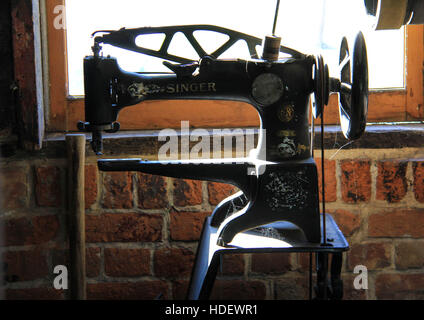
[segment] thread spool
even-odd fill
[[[270,36],[266,36],[264,41],[262,58],[265,60],[270,61],[276,61],[280,58],[279,57],[281,42],[281,38],[274,35]]]

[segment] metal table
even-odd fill
[[[205,221],[198,248],[194,267],[189,287],[188,300],[204,300],[209,299],[220,263],[222,255],[227,254],[253,253],[294,252],[316,253],[317,284],[315,289],[316,299],[341,299],[343,294],[343,286],[340,276],[342,264],[342,253],[350,248],[348,243],[330,214],[321,215],[321,230],[323,226],[323,215],[326,220],[326,240],[319,243],[307,242],[301,230],[287,222],[278,222],[237,234],[233,241],[226,247],[217,245],[218,228],[211,226],[212,217],[208,217]],[[328,254],[332,254],[331,265],[331,279],[327,278],[328,268]],[[312,298],[311,280],[312,276],[312,270],[310,266],[310,298]]]

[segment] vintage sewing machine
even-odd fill
[[[85,92],[85,121],[78,124],[80,131],[92,132],[92,148],[98,154],[102,154],[102,132],[117,132],[120,127],[117,120],[120,109],[148,100],[171,99],[206,99],[243,101],[252,105],[260,115],[261,125],[257,148],[250,156],[243,159],[179,160],[163,162],[128,159],[98,160],[99,169],[105,171],[135,171],[178,178],[203,180],[227,183],[238,187],[240,192],[223,201],[206,221],[198,251],[188,297],[192,299],[203,299],[209,296],[221,254],[233,252],[255,252],[294,251],[318,253],[318,275],[317,298],[341,298],[341,253],[349,248],[347,243],[331,216],[320,214],[317,168],[312,153],[309,117],[310,97],[314,100],[312,110],[315,118],[322,116],[331,93],[339,93],[341,126],[345,137],[357,140],[365,130],[368,96],[368,76],[366,46],[362,33],[358,35],[351,55],[345,38],[342,43],[340,54],[340,78],[330,78],[327,66],[321,56],[306,55],[281,45],[281,39],[273,35],[266,38],[263,44],[263,55],[255,51],[262,44],[262,40],[245,34],[216,26],[202,25],[154,27],[103,32],[94,38],[93,55],[84,58]],[[115,58],[101,56],[101,44],[107,44],[172,61],[164,63],[173,74],[142,74],[122,71]],[[196,61],[169,54],[168,49],[173,37],[178,32],[182,32],[202,59]],[[214,52],[206,52],[195,39],[194,34],[197,30],[213,31],[227,35],[229,40]],[[219,56],[239,40],[247,42],[251,59],[220,60]],[[135,45],[137,35],[165,33],[165,39],[160,49],[156,51]],[[331,283],[327,283],[328,253],[333,253],[331,272]],[[280,59],[280,53],[287,56]]]

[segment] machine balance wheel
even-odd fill
[[[368,70],[367,53],[364,35],[360,32],[357,36],[355,41],[352,60],[349,50],[347,39],[343,37],[341,45],[339,60],[340,79],[339,102],[340,125],[343,133],[346,138],[352,140],[358,139],[362,135],[365,130],[368,111]]]
[[[323,112],[324,106],[328,104],[329,98],[329,74],[328,65],[324,63],[323,57],[320,55],[315,58],[314,71],[314,77],[313,75],[314,83],[314,91],[312,107],[312,113],[315,119],[319,118]]]

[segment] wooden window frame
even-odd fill
[[[45,129],[45,116],[44,112],[46,103],[43,73],[43,60],[42,35],[40,19],[40,2],[37,0],[10,0],[11,25],[13,54],[14,84],[11,89],[13,90],[14,96],[16,124],[16,131],[18,138],[20,147],[26,150],[34,151],[41,149],[44,137]]]
[[[180,120],[189,120],[191,126],[208,128],[219,127],[250,127],[259,125],[257,111],[246,103],[223,101],[173,101],[165,100],[163,101],[146,101],[142,103],[142,107],[135,106],[123,109],[120,114],[119,119],[123,130],[142,130],[168,128],[180,128]],[[423,106],[423,75],[424,47],[424,29],[422,25],[410,25],[405,28],[405,63],[406,67],[405,78],[405,88],[374,91],[370,92],[368,122],[391,122],[416,121],[423,120],[424,113]],[[54,9],[57,5],[65,5],[65,0],[46,0],[46,11],[49,69],[48,75],[49,81],[49,107],[46,127],[48,132],[61,132],[76,131],[76,123],[80,120],[84,120],[84,100],[80,97],[68,97],[67,55],[66,30],[62,29],[56,29],[53,24],[55,16]],[[325,114],[326,124],[339,124],[338,100],[337,95],[332,95]]]

